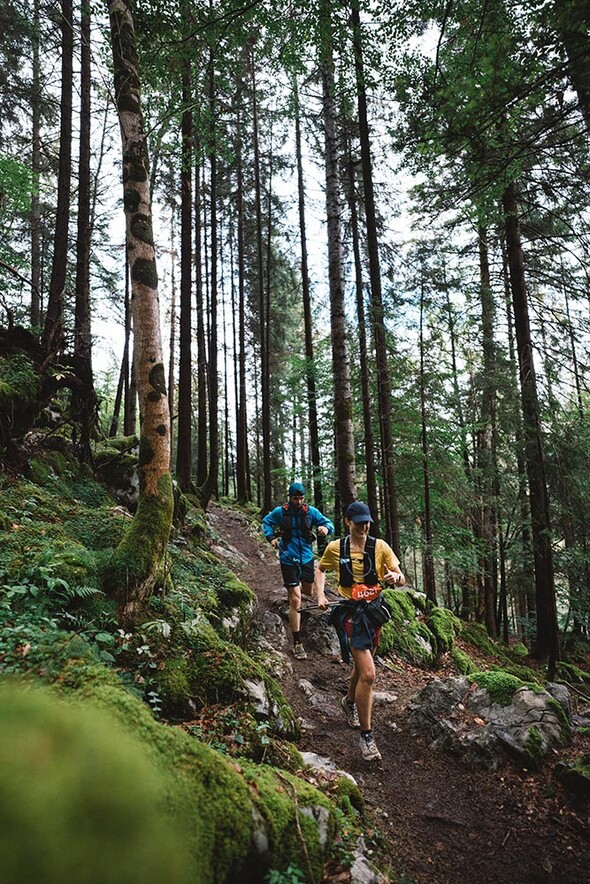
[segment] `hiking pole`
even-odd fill
[[[317,605],[310,605],[297,609],[298,613],[314,609],[318,609],[321,607]],[[328,602],[327,608],[332,608],[339,604],[339,601]],[[322,609],[326,611],[326,608]]]

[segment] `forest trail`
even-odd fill
[[[389,862],[389,881],[404,884],[455,884],[474,881],[480,884],[540,884],[544,882],[590,882],[590,830],[587,807],[574,806],[552,778],[550,765],[534,776],[509,766],[494,772],[472,767],[438,750],[431,750],[426,740],[413,736],[406,722],[406,705],[431,679],[449,674],[443,667],[435,672],[418,669],[395,658],[392,668],[377,666],[376,691],[395,695],[396,700],[374,706],[373,728],[383,761],[368,765],[358,753],[358,732],[348,728],[339,705],[348,681],[348,668],[337,658],[330,658],[308,649],[308,660],[293,660],[285,633],[283,651],[291,662],[281,683],[287,698],[304,723],[298,749],[329,757],[338,768],[352,774],[364,796],[373,830],[380,833],[380,858]],[[225,544],[241,553],[230,566],[258,597],[260,618],[268,608],[270,595],[282,587],[280,566],[269,544],[252,531],[247,519],[238,511],[211,504],[208,512],[211,524]],[[332,701],[314,706],[300,684],[304,679]],[[337,872],[325,875],[324,882],[351,880]]]

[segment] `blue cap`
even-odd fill
[[[289,486],[288,493],[289,497],[294,496],[305,496],[305,489],[302,483],[298,482],[294,482]]]
[[[349,505],[344,516],[354,523],[365,522],[373,522],[369,508],[364,502],[356,501]]]

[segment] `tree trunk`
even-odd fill
[[[331,25],[327,4],[322,3],[324,29],[321,68],[323,92],[322,108],[325,137],[326,193],[327,228],[328,234],[328,273],[329,277],[334,395],[334,412],[338,494],[343,511],[357,496],[355,473],[354,440],[352,413],[352,398],[344,303],[339,162],[334,94],[334,68],[331,35]]]
[[[69,232],[72,129],[73,40],[73,25],[72,0],[62,0],[61,9],[62,58],[61,69],[60,133],[58,186],[58,194],[54,241],[54,249],[50,287],[44,329],[43,342],[47,355],[54,355],[61,349],[63,342],[63,307],[65,294]]]
[[[520,375],[523,419],[531,517],[533,549],[535,572],[536,628],[535,655],[541,659],[549,658],[549,678],[553,677],[556,662],[559,658],[559,650],[553,565],[551,527],[544,458],[533,355],[524,267],[519,225],[516,186],[513,181],[503,194],[506,243],[512,293]]]
[[[374,520],[372,531],[376,536],[380,536],[380,508],[378,504],[375,464],[375,445],[372,421],[373,417],[371,407],[372,398],[371,393],[368,349],[367,344],[365,305],[363,286],[363,281],[356,193],[356,179],[352,157],[349,150],[348,172],[350,221],[355,273],[355,283],[356,303],[359,343],[359,366],[362,396],[367,502]]]
[[[171,203],[170,247],[169,254],[171,259],[170,306],[169,364],[168,375],[168,395],[170,418],[170,447],[171,451],[170,462],[170,470],[174,472],[174,437],[175,387],[175,368],[177,339],[176,320],[177,316],[176,281],[176,265],[175,232],[175,205]]]
[[[313,495],[314,505],[323,512],[323,499],[317,405],[317,394],[316,387],[310,288],[307,243],[304,178],[303,171],[300,108],[297,80],[295,76],[294,84],[296,154],[298,181],[298,199],[301,254],[301,276],[305,341],[307,399],[310,449],[313,481]]]
[[[181,259],[180,300],[178,412],[176,474],[179,485],[183,493],[192,490],[192,307],[192,165],[193,149],[191,99],[191,76],[190,61],[185,61],[182,74],[182,92],[183,110],[181,126],[182,156],[181,179],[181,228],[180,239]]]
[[[202,270],[202,231],[203,227],[201,195],[202,191],[200,178],[201,172],[200,163],[197,162],[195,172],[195,198],[194,202],[195,222],[195,280],[197,339],[197,453],[196,483],[198,487],[202,487],[206,481],[207,473],[208,447],[207,429],[208,425],[208,366],[205,326],[204,292]],[[199,156],[198,149],[195,154]]]
[[[219,427],[218,404],[219,383],[218,376],[218,332],[217,309],[218,283],[218,242],[217,219],[217,167],[215,122],[216,118],[216,90],[213,52],[211,51],[209,62],[209,102],[210,126],[208,151],[210,172],[210,222],[211,230],[210,253],[211,264],[210,269],[210,286],[208,360],[208,399],[209,421],[209,454],[207,478],[199,493],[202,506],[206,508],[211,498],[218,496],[219,468]]]
[[[495,395],[496,383],[494,331],[494,303],[490,280],[487,234],[487,230],[481,225],[478,231],[480,274],[480,295],[482,314],[483,370],[480,429],[478,435],[478,450],[479,482],[481,498],[481,516],[480,537],[482,552],[480,559],[480,565],[483,578],[483,603],[485,624],[491,638],[497,638],[495,573],[494,566],[495,540],[494,529],[494,457]]]
[[[31,170],[33,181],[30,218],[31,230],[31,299],[30,321],[32,329],[36,332],[40,330],[41,320],[41,222],[39,188],[41,169],[41,81],[40,77],[39,26],[39,0],[34,0],[33,7],[33,20],[32,47],[33,51],[32,66],[32,99],[31,103],[32,121],[32,149]]]
[[[260,330],[260,370],[262,453],[262,508],[266,513],[271,509],[273,496],[272,487],[271,463],[270,387],[269,358],[268,346],[269,342],[269,331],[267,321],[269,309],[269,294],[265,289],[263,251],[261,190],[257,98],[254,61],[251,57],[252,77],[252,115],[253,137],[256,234],[258,303]]]
[[[97,419],[97,403],[94,391],[92,364],[91,311],[90,302],[90,261],[91,239],[90,214],[91,206],[91,102],[90,7],[82,4],[81,10],[80,125],[78,205],[76,256],[76,287],[74,326],[74,367],[81,387],[74,391],[72,397],[72,412],[80,424],[80,436],[77,446],[79,459],[84,464],[92,461],[91,442]]]
[[[238,503],[243,504],[252,499],[249,484],[247,405],[246,372],[245,313],[245,255],[244,232],[244,193],[242,160],[241,113],[240,109],[243,89],[243,84],[240,78],[236,95],[236,132],[235,136],[236,176],[237,245],[238,253],[238,313],[239,317],[238,328],[238,409],[236,439],[236,482]]]
[[[359,9],[356,0],[352,5],[353,34],[362,168],[370,282],[370,315],[376,359],[378,388],[378,405],[383,463],[386,532],[387,538],[397,555],[401,557],[392,424],[392,404],[383,303],[371,156]]]
[[[170,416],[166,391],[159,319],[158,282],[152,228],[148,153],[141,106],[135,34],[132,16],[126,0],[109,0],[109,9],[116,103],[118,111],[122,142],[123,178],[127,241],[131,275],[135,362],[140,409],[141,431],[139,462],[139,503],[134,519],[110,561],[106,585],[117,594],[121,624],[125,629],[136,625],[144,613],[158,576],[167,545],[173,514],[172,480],[169,469],[170,449]]]
[[[426,411],[425,371],[424,330],[424,279],[422,270],[421,277],[420,318],[420,393],[421,415],[422,465],[424,494],[424,512],[423,529],[425,542],[424,547],[423,562],[424,590],[427,597],[433,604],[437,605],[433,552],[432,524],[430,498],[429,456]]]

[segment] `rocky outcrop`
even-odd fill
[[[560,701],[548,691],[536,686],[523,683],[503,672],[487,672],[478,674],[468,677],[448,678],[444,680],[435,679],[420,692],[408,707],[410,724],[415,733],[426,734],[433,742],[433,747],[446,749],[468,760],[493,769],[508,758],[529,769],[538,767],[553,749],[568,742],[570,737],[570,729],[568,717],[569,699],[565,686],[559,686]]]

